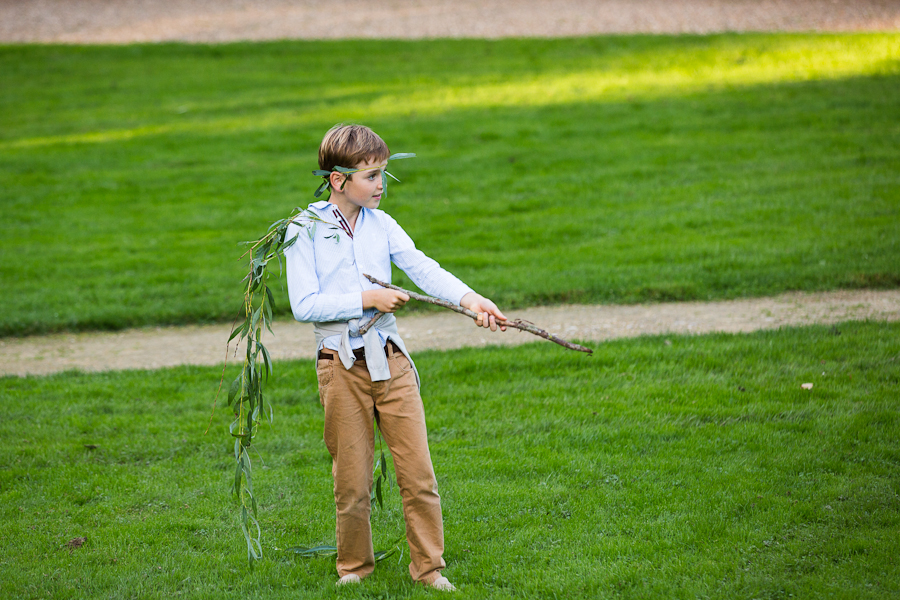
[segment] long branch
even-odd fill
[[[531,333],[570,349],[592,354],[592,349],[570,342],[520,319],[502,321],[497,319],[498,326],[510,327]],[[363,274],[369,281],[380,286],[402,292],[417,300],[437,305],[477,320],[479,314],[444,300],[425,295],[419,294],[379,280],[367,274]],[[364,334],[383,313],[377,313],[360,328],[360,335]]]

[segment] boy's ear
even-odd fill
[[[343,184],[347,175],[340,173],[336,171],[332,171],[329,176],[329,181],[331,185],[333,191],[340,191]]]

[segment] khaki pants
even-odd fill
[[[333,460],[334,494],[336,507],[337,567],[339,577],[353,573],[363,578],[372,573],[375,565],[370,522],[374,445],[373,418],[377,420],[392,457],[401,494],[411,559],[410,574],[415,581],[430,583],[437,579],[445,565],[443,558],[443,529],[439,495],[428,448],[423,405],[410,361],[389,342],[387,349],[391,380],[372,382],[364,361],[358,359],[350,370],[344,368],[335,351],[325,349],[317,364],[320,399],[325,409],[324,440]]]

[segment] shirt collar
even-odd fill
[[[331,203],[327,200],[322,200],[315,202],[308,205],[308,208],[313,208],[317,210],[324,210],[328,208]]]
[[[327,200],[321,200],[308,205],[308,209],[314,209],[323,213],[322,217],[328,222],[337,225],[341,225],[342,229],[352,238],[354,232],[349,231],[349,224],[337,205]],[[362,206],[356,222],[356,230],[358,231],[364,221],[366,220],[367,214],[371,209]]]
[[[340,211],[336,204],[331,203],[327,200],[321,200],[308,205],[308,209],[315,209],[319,211],[325,211],[329,214],[331,214],[331,208],[337,209],[339,213]],[[371,209],[365,207],[361,207],[358,220],[364,217]]]

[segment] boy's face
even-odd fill
[[[382,172],[386,166],[386,162],[373,160],[357,164],[354,168],[359,169],[344,185],[342,192],[338,192],[340,185],[336,186],[335,192],[347,202],[355,206],[373,209],[378,207],[383,193],[383,179]]]

